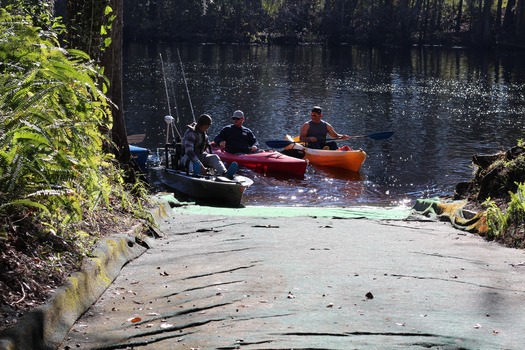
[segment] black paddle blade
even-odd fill
[[[270,140],[265,142],[268,147],[273,148],[283,148],[289,145],[295,143],[291,141],[281,140]]]
[[[376,133],[367,135],[367,137],[372,139],[375,140],[382,140],[390,138],[394,133],[395,132],[379,132],[381,133]]]

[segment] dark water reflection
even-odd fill
[[[366,150],[368,157],[360,174],[310,166],[304,179],[282,179],[246,172],[256,183],[246,192],[245,205],[335,205],[339,206],[412,204],[416,198],[452,194],[456,183],[470,179],[472,155],[503,150],[515,144],[518,138],[523,138],[525,116],[525,54],[512,52],[487,53],[458,49],[411,49],[399,50],[342,46],[329,49],[317,46],[284,47],[276,46],[185,45],[131,44],[126,47],[124,58],[124,83],[125,115],[129,134],[146,133],[148,138],[140,145],[152,149],[163,146],[166,125],[163,119],[169,112],[160,57],[162,52],[169,93],[171,114],[180,119],[180,126],[192,122],[193,114],[210,113],[214,119],[209,135],[215,136],[222,125],[229,123],[229,117],[235,109],[242,109],[247,117],[245,125],[253,130],[261,143],[271,139],[282,139],[285,134],[297,135],[301,124],[309,118],[309,111],[313,105],[323,105],[325,118],[341,133],[360,135],[384,131],[395,131],[394,137],[386,141],[374,141],[366,138],[350,142],[349,146]],[[178,51],[182,60],[190,98],[187,93],[181,71]]]

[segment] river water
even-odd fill
[[[165,44],[133,44],[126,45],[124,55],[124,110],[128,134],[146,133],[146,138],[139,146],[155,149],[164,145],[166,128],[164,116],[170,114],[177,118],[181,128],[203,113],[209,113],[214,119],[208,134],[213,138],[222,126],[229,123],[231,114],[237,109],[244,110],[246,117],[245,125],[253,130],[262,147],[267,140],[282,139],[286,134],[297,135],[301,124],[309,119],[312,105],[322,106],[325,119],[340,133],[363,135],[391,130],[395,133],[389,140],[377,141],[367,138],[346,142],[350,147],[364,149],[368,156],[359,174],[309,165],[305,179],[288,179],[269,177],[243,169],[242,174],[252,178],[255,184],[247,190],[244,199],[246,205],[347,206],[411,206],[417,198],[452,195],[457,183],[470,180],[473,171],[471,161],[473,154],[493,153],[514,146],[525,130],[525,52],[508,52],[490,53],[461,49],[426,48],[398,49],[341,46],[328,48],[320,46],[261,46]]]

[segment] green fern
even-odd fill
[[[99,130],[110,129],[111,118],[110,107],[111,103],[104,94],[108,82],[86,53],[78,50],[65,50],[57,45],[57,33],[50,33],[32,25],[25,15],[13,15],[3,8],[0,11],[0,133],[0,219],[16,208],[32,213],[31,217],[38,219],[49,232],[63,232],[66,226],[81,219],[85,213],[95,209],[111,210],[113,206],[132,210],[136,201],[124,184],[122,173],[112,155],[104,154],[103,145],[112,142]]]

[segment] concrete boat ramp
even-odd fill
[[[221,209],[201,211],[180,206],[159,222],[162,236],[151,243],[151,248],[125,266],[116,279],[97,301],[72,327],[60,349],[419,349],[522,349],[525,342],[525,257],[523,251],[504,247],[451,227],[449,223],[345,218],[341,215],[325,214],[319,207],[315,214],[289,216],[276,214],[250,215],[233,215]]]

